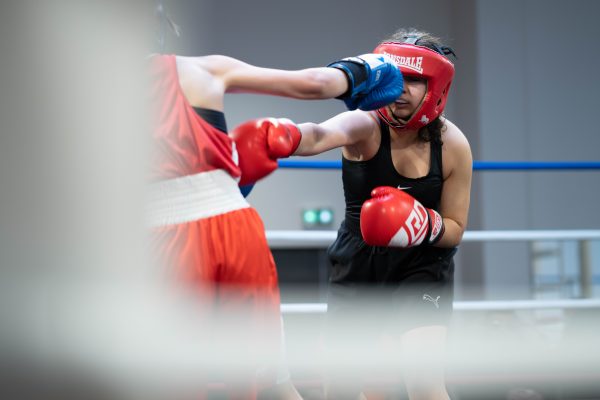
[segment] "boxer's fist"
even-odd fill
[[[342,70],[346,75],[348,79],[348,88],[347,92],[337,98],[343,100],[349,110],[354,110],[358,108],[362,110],[375,110],[393,102],[402,94],[403,88],[403,78],[399,69],[396,65],[388,56],[381,54],[365,54],[360,56],[346,58],[329,64],[328,67],[336,68]]]
[[[361,210],[360,221],[361,232],[364,240],[368,245],[390,247],[399,247],[403,248],[417,246],[422,243],[433,244],[437,242],[443,234],[444,228],[442,217],[434,210],[426,208],[418,201],[410,195],[398,189],[391,187],[377,187],[371,193],[372,198],[364,203]]]
[[[234,141],[239,155],[239,164],[242,174],[239,185],[244,186],[252,184],[273,172],[277,167],[277,159],[291,156],[297,148],[301,139],[301,133],[297,126],[289,119],[264,118],[248,121],[236,127],[230,134]]]

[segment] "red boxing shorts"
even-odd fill
[[[152,234],[153,249],[168,272],[198,295],[198,312],[203,313],[219,354],[231,358],[218,361],[235,363],[252,365],[253,369],[274,363],[279,351],[280,333],[280,301],[276,267],[266,239],[264,226],[258,213],[250,207],[241,194],[236,181],[221,169],[153,184],[150,191],[147,214]]]

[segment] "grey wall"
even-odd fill
[[[351,1],[287,1],[265,0],[246,2],[227,0],[185,0],[174,12],[184,27],[184,37],[174,44],[185,54],[221,53],[237,57],[258,65],[293,69],[325,64],[337,58],[369,52],[379,41],[400,27],[414,26],[437,34],[458,51],[457,72],[446,114],[463,129],[471,144],[475,160],[523,160],[528,161],[597,160],[600,137],[594,115],[599,103],[597,99],[600,82],[593,74],[600,69],[597,40],[600,36],[596,17],[600,12],[600,3],[592,0],[565,1],[521,0],[496,1],[474,0],[431,0],[415,2],[393,0]],[[599,228],[600,218],[594,211],[599,193],[600,173],[594,172],[475,172],[468,230]],[[267,229],[301,229],[300,210],[305,207],[332,206],[335,212],[335,228],[343,218],[343,198],[340,171],[279,170],[256,186],[249,199],[262,215]],[[464,243],[459,253],[457,273],[459,292],[462,297],[521,298],[530,296],[530,249],[527,243],[487,244],[483,245]],[[254,95],[231,95],[226,98],[227,122],[231,128],[246,119],[265,116],[286,116],[298,122],[321,121],[345,109],[337,100],[305,102]],[[314,158],[338,160],[341,152],[335,150]]]
[[[515,1],[498,2],[478,1],[477,8],[478,51],[479,55],[480,145],[478,158],[484,160],[526,160],[530,161],[597,160],[600,138],[594,114],[599,104],[597,95],[600,83],[593,75],[600,67],[600,57],[596,50],[600,31],[596,19],[600,3],[593,1]],[[600,173],[581,172],[484,173],[480,192],[482,203],[482,229],[571,229],[600,227],[600,218],[595,211],[600,185]],[[488,297],[494,298],[527,297],[529,289],[530,248],[525,244],[506,245],[486,244],[484,252],[484,271]]]

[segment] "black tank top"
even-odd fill
[[[194,109],[198,115],[211,125],[224,133],[227,133],[227,127],[224,114],[223,112],[210,109],[202,108],[198,107],[194,107]]]
[[[360,213],[363,203],[371,197],[370,193],[375,187],[382,186],[399,187],[422,203],[426,207],[438,210],[440,202],[443,183],[442,164],[442,144],[435,141],[430,142],[431,153],[429,171],[427,175],[417,178],[408,178],[399,174],[393,164],[392,159],[389,126],[380,120],[381,144],[375,156],[367,161],[352,161],[342,157],[342,176],[346,206],[345,217],[345,226],[356,233],[360,232]]]

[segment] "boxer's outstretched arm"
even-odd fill
[[[393,101],[401,95],[403,87],[402,75],[393,62],[382,55],[367,54],[342,60],[333,63],[328,67],[320,67],[308,68],[295,71],[258,67],[227,56],[217,55],[190,58],[186,57],[177,57],[178,69],[181,85],[188,100],[193,106],[217,109],[222,109],[222,98],[225,93],[260,93],[302,99],[318,99],[339,98],[343,100],[349,109],[359,108],[364,110],[375,109]],[[210,102],[216,102],[216,106]]]
[[[300,156],[308,156],[322,153],[329,150],[346,146],[352,146],[357,144],[362,141],[370,140],[376,132],[377,126],[373,119],[367,113],[359,111],[352,111],[339,114],[319,124],[313,123],[308,123],[298,124],[302,135],[302,139],[294,154]]]

